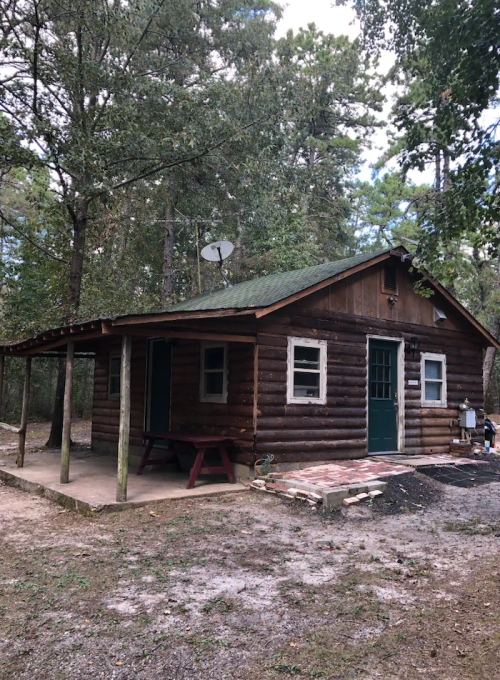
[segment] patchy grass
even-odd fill
[[[500,627],[500,578],[498,564],[497,519],[500,515],[499,484],[473,489],[441,489],[421,507],[408,511],[404,501],[418,493],[429,494],[434,481],[422,490],[418,474],[393,480],[398,512],[374,504],[325,515],[261,494],[185,500],[121,513],[84,518],[17,490],[0,486],[0,679],[5,680],[82,680],[94,678],[126,680],[276,680],[289,678],[343,680],[360,678],[462,680],[496,676]]]
[[[481,535],[485,536],[493,534],[496,536],[500,536],[500,523],[488,524],[482,523],[478,517],[463,521],[447,521],[443,523],[443,530],[451,532],[461,532],[471,536]]]

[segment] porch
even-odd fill
[[[0,422],[1,429],[19,437],[16,462],[2,467],[0,477],[9,483],[28,488],[74,506],[83,504],[87,509],[142,504],[152,501],[243,490],[243,486],[228,483],[228,477],[211,474],[207,481],[199,476],[194,490],[186,490],[189,474],[169,472],[148,468],[144,475],[136,476],[137,465],[147,443],[147,432],[176,433],[191,441],[175,448],[180,458],[187,455],[187,462],[197,473],[218,472],[200,456],[200,448],[209,454],[229,444],[233,463],[252,461],[254,422],[253,394],[256,387],[254,360],[255,334],[242,335],[240,322],[237,327],[224,319],[209,320],[202,329],[200,321],[182,326],[176,314],[173,319],[132,319],[124,325],[113,319],[95,321],[55,330],[34,339],[2,347],[0,358],[0,396],[1,400],[4,363],[11,356],[25,357],[26,366],[20,427]],[[47,356],[66,359],[62,448],[60,452],[45,452],[37,456],[27,456],[26,437],[29,425],[30,378],[32,361]],[[95,360],[91,443],[92,453],[88,456],[71,447],[73,373],[76,358]],[[251,397],[239,394],[243,366]],[[159,442],[160,457],[165,455],[164,443]],[[228,392],[228,379],[235,388]]]
[[[87,515],[97,512],[121,510],[130,507],[137,507],[153,502],[166,501],[203,496],[215,496],[244,491],[248,488],[242,484],[228,484],[225,476],[198,477],[196,488],[186,489],[188,473],[173,471],[170,465],[148,471],[140,476],[136,475],[137,465],[130,463],[129,470],[127,500],[119,503],[116,499],[116,458],[108,455],[91,452],[87,447],[79,446],[71,449],[71,475],[69,483],[60,483],[61,453],[57,450],[40,450],[30,451],[28,446],[23,467],[18,469],[14,455],[4,453],[0,462],[0,480],[7,484],[55,501],[63,506]]]

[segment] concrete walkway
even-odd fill
[[[384,456],[377,456],[376,460],[391,464],[396,464],[408,466],[415,468],[424,467],[431,467],[447,465],[455,466],[477,464],[486,464],[486,461],[469,458],[463,458],[454,456],[447,454],[424,455],[420,456],[416,455],[391,454]]]
[[[24,468],[16,468],[14,459],[0,463],[0,479],[6,483],[41,495],[84,514],[107,510],[118,510],[130,507],[145,505],[151,502],[230,493],[245,491],[249,487],[241,484],[230,484],[224,476],[210,476],[198,478],[195,488],[186,490],[188,475],[164,469],[146,471],[140,476],[136,475],[136,465],[130,468],[128,482],[128,499],[126,503],[115,502],[116,486],[116,459],[110,456],[93,454],[86,451],[71,451],[70,462],[70,484],[59,484],[60,464],[60,454],[56,451],[46,451],[26,455]]]

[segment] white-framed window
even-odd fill
[[[447,402],[446,362],[446,355],[433,353],[421,353],[421,372],[422,406],[431,407],[447,407]]]
[[[201,364],[200,387],[200,401],[205,402],[227,403],[227,343],[202,343],[201,348]]]
[[[119,354],[115,355],[110,355],[109,366],[108,396],[112,398],[119,398],[120,394],[120,385],[121,363],[121,358]]]
[[[288,337],[288,346],[287,397],[287,403],[313,403],[326,404],[327,373],[327,342],[322,340]]]

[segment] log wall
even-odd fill
[[[228,395],[227,404],[200,402],[200,341],[182,341],[174,348],[173,361],[172,404],[172,430],[228,436],[236,438],[236,444],[230,455],[233,461],[251,464],[253,459],[253,345],[246,343],[228,343]]]
[[[460,330],[424,326],[390,320],[356,316],[303,305],[307,299],[262,318],[259,336],[258,391],[258,416],[256,451],[258,457],[271,452],[277,462],[314,461],[367,456],[367,335],[376,335],[408,340],[416,334],[421,343],[415,359],[405,353],[405,399],[404,450],[408,454],[440,453],[449,452],[450,441],[460,435],[457,407],[467,396],[476,409],[482,408],[482,350],[468,328]],[[286,404],[287,355],[287,336],[324,339],[328,341],[327,404]],[[433,352],[447,355],[447,408],[421,408],[420,352]],[[482,416],[478,411],[478,441],[483,439],[484,424]],[[419,379],[419,387],[407,386],[410,379]]]
[[[226,404],[200,402],[200,341],[178,340],[173,348],[171,414],[171,429],[189,432],[200,432],[234,437],[237,441],[232,454],[232,460],[249,464],[253,462],[253,344],[228,343],[228,400]],[[92,425],[92,443],[102,441],[117,444],[119,421],[119,398],[109,397],[108,390],[110,354],[120,354],[120,340],[97,353],[95,365]],[[131,393],[131,416],[130,445],[142,447],[143,441],[147,355],[147,340],[134,338],[132,346]]]
[[[92,418],[92,446],[98,441],[108,442],[118,445],[119,418],[120,402],[119,397],[110,397],[108,392],[110,355],[120,356],[121,346],[121,341],[118,337],[116,342],[112,341],[107,347],[96,354],[94,378],[94,388]],[[131,408],[130,445],[135,446],[142,446],[143,440],[142,435],[144,428],[144,399],[147,353],[147,345],[145,340],[132,340],[131,383]]]

